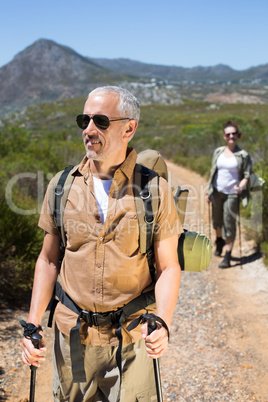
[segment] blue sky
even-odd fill
[[[0,35],[1,39],[0,52],[0,67],[10,62],[15,55],[40,38],[50,39],[70,47],[82,55],[91,57],[116,58],[121,57],[148,63],[188,67],[199,66],[213,66],[220,63],[228,65],[237,70],[268,63],[268,0],[155,0],[94,0],[1,0],[1,14]]]

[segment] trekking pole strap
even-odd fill
[[[36,326],[32,323],[26,323],[23,319],[22,321],[21,319],[20,324],[24,329],[24,331],[23,336],[27,338],[28,338],[35,333],[43,330],[41,326],[39,325],[38,327]]]
[[[134,320],[128,325],[126,329],[129,331],[130,331],[137,327],[140,323],[144,323],[146,322],[152,318],[154,318],[154,320],[163,326],[166,330],[168,335],[168,339],[170,338],[170,334],[169,329],[167,325],[163,319],[158,316],[154,315],[156,314],[151,314],[145,313],[147,314],[142,314],[141,316]]]

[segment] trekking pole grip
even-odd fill
[[[161,380],[160,373],[159,360],[157,359],[153,359],[154,371],[155,376],[155,380],[157,395],[157,401],[159,402],[163,402],[163,397],[162,393]],[[148,334],[150,335],[157,327],[156,321],[154,317],[150,317],[147,321],[148,327]]]
[[[42,336],[37,332],[33,333],[30,337],[30,338],[33,344],[34,348],[39,349],[41,338],[42,340]],[[37,367],[32,365],[30,367],[32,371],[36,371],[37,369]]]
[[[35,389],[36,373],[37,367],[32,365],[30,366],[31,372],[30,393],[29,402],[34,402],[35,396]],[[42,338],[42,336],[37,332],[35,332],[29,336],[34,346],[34,348],[39,349],[40,342]]]
[[[148,334],[151,334],[157,327],[156,321],[154,317],[150,317],[152,318],[149,318],[147,324],[148,322]]]
[[[31,340],[34,346],[34,348],[39,349],[40,342],[42,338],[42,336],[38,333],[36,332],[31,335]]]

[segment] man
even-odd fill
[[[74,181],[68,196],[64,216],[64,224],[67,240],[65,254],[61,267],[61,285],[66,294],[83,310],[100,314],[115,311],[128,303],[150,286],[151,280],[146,256],[139,252],[139,229],[133,193],[133,174],[137,153],[127,145],[137,129],[140,111],[138,102],[132,94],[120,87],[101,87],[91,92],[85,104],[83,115],[77,116],[77,123],[81,128],[86,154],[79,167],[73,169]],[[81,319],[80,335],[83,348],[86,382],[73,382],[70,358],[70,330],[76,325],[77,315],[59,301],[55,312],[54,379],[54,401],[116,401],[120,391],[120,400],[129,402],[137,400],[138,395],[148,400],[156,394],[155,390],[152,359],[162,356],[168,345],[168,334],[165,326],[158,323],[157,329],[148,336],[147,322],[129,332],[126,326],[145,311],[140,311],[130,316],[122,325],[123,346],[122,351],[122,377],[116,361],[116,353],[119,341],[116,332],[118,325],[91,326]],[[181,229],[171,192],[165,180],[160,177],[159,186],[160,201],[153,241],[157,275],[155,289],[156,313],[169,328],[178,296],[180,280],[180,268],[177,258],[178,233]],[[27,323],[39,327],[43,315],[51,298],[58,275],[58,263],[60,256],[60,238],[49,209],[47,192],[38,224],[45,232],[43,247],[36,264],[32,300]],[[25,337],[22,344],[22,357],[25,364],[39,366],[44,359],[45,344],[43,339],[39,350],[34,349],[30,339]]]

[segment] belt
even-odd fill
[[[113,325],[118,324],[122,313],[122,309],[118,309],[120,310],[103,313],[94,312],[82,310],[80,314],[80,318],[84,321],[90,326],[94,326],[99,327],[97,326]]]

